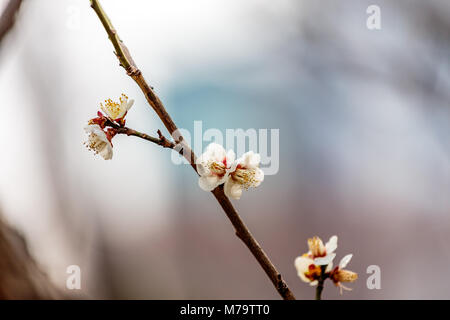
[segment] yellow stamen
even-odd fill
[[[98,138],[95,134],[91,133],[88,137],[88,141],[84,143],[88,149],[93,151],[94,153],[98,154],[100,150],[102,150],[107,144],[106,142]]]
[[[315,236],[315,237],[308,239],[308,245],[311,252],[314,257],[322,257],[326,255],[326,251],[325,246],[324,246],[322,241],[319,237]]]
[[[353,282],[357,280],[358,276],[358,274],[354,272],[347,270],[338,270],[337,279],[340,282]]]
[[[237,168],[231,175],[232,178],[237,182],[243,186],[246,190],[250,187],[255,186],[260,182],[256,179],[256,171],[255,169],[251,169]]]
[[[208,164],[208,168],[215,174],[219,175],[224,175],[226,172],[226,168],[224,164],[219,162],[213,161]]]
[[[305,276],[306,277],[312,281],[320,278],[321,274],[321,267],[313,264],[312,264],[308,267],[308,271],[304,272]]]
[[[100,103],[100,105],[101,109],[110,117],[114,120],[119,118],[123,116],[124,110],[127,106],[126,106],[128,98],[129,97],[124,94],[122,94],[119,99],[120,103],[115,102],[111,99],[107,99],[103,102],[106,104]]]

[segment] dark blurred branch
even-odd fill
[[[53,284],[45,273],[30,254],[25,238],[20,233],[5,222],[0,215],[0,299],[56,299],[69,298]],[[9,0],[0,16],[0,48],[5,37],[15,24],[17,14],[22,4],[23,0]]]
[[[196,172],[195,155],[188,144],[184,142],[183,137],[177,135],[178,129],[159,98],[145,80],[141,72],[137,67],[132,58],[127,48],[122,42],[112,24],[100,4],[97,0],[91,0],[91,6],[97,14],[105,29],[116,51],[115,53],[120,62],[120,64],[126,71],[129,76],[138,84],[145,96],[148,102],[157,114],[175,141],[179,144],[183,151],[182,154],[189,162]],[[295,297],[286,284],[277,270],[259,244],[249,231],[230,201],[224,193],[222,185],[211,191],[225,212],[236,231],[236,235],[242,240],[257,260],[272,282],[279,294],[286,300],[293,300]]]
[[[18,232],[6,224],[0,217],[0,299],[49,299],[62,298],[63,296],[55,286],[51,283],[46,274],[42,272],[30,254],[25,239]]]
[[[21,6],[22,0],[10,0],[7,5],[0,18],[0,44],[4,37],[12,27],[14,25],[16,14]]]
[[[328,277],[325,271],[326,271],[326,266],[321,266],[321,275],[318,281],[318,284],[316,288],[315,300],[321,300],[321,297],[324,286],[324,282],[327,278]]]

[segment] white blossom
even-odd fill
[[[320,267],[314,264],[314,260],[304,255],[304,256],[297,257],[294,262],[295,268],[296,266],[297,273],[301,280],[307,283],[308,283],[312,286],[317,285],[318,281],[317,279],[320,277],[321,271]]]
[[[252,151],[249,151],[236,161],[234,168],[231,172],[228,179],[225,181],[224,190],[226,195],[231,198],[236,199],[240,199],[243,189],[247,190],[250,187],[255,187],[259,186],[264,179],[264,172],[259,168],[260,160],[260,155],[256,154]]]
[[[85,143],[88,148],[89,149],[102,156],[106,160],[112,159],[113,153],[113,148],[111,143],[106,134],[99,125],[95,124],[90,124],[84,127],[85,130],[88,135],[88,141]]]
[[[344,282],[353,282],[357,280],[358,276],[358,274],[352,271],[344,269],[348,264],[350,262],[353,255],[352,254],[348,254],[342,258],[338,266],[331,272],[330,277],[336,286],[339,287],[341,295],[343,290],[351,290],[351,288],[346,287],[341,283]]]
[[[309,251],[301,256],[297,257],[294,262],[295,268],[296,266],[298,276],[305,282],[310,283],[310,285],[317,285],[318,281],[322,275],[322,271],[329,273],[332,269],[333,264],[332,261],[335,256],[334,252],[337,247],[337,236],[332,236],[324,246],[322,240],[316,236],[307,240]],[[322,266],[327,266],[324,270]]]
[[[314,260],[309,257],[307,253],[303,255],[296,258],[294,262],[295,268],[296,266],[297,273],[301,280],[308,283],[312,286],[318,285],[318,280],[322,273],[322,269],[320,265],[316,264]],[[325,268],[325,273],[331,272],[332,267],[332,262]]]
[[[334,252],[337,248],[337,243],[338,237],[335,235],[329,238],[329,240],[324,246],[322,241],[319,237],[315,237],[308,239],[308,243],[309,249],[308,255],[314,260],[315,264],[320,265],[328,265],[332,262],[336,255]]]
[[[119,103],[116,102],[110,99],[104,100],[105,104],[101,103],[100,104],[101,109],[105,112],[108,117],[113,120],[123,119],[128,111],[132,106],[135,100],[131,99],[128,102],[128,98],[129,97],[124,94],[123,93],[119,99]]]
[[[218,186],[224,183],[229,177],[230,171],[235,169],[235,154],[231,149],[227,152],[222,146],[216,143],[211,143],[200,157],[198,157],[196,162],[197,166],[197,170],[200,176],[199,181],[199,186],[206,191],[211,191]]]
[[[348,290],[352,290],[342,285],[342,282],[354,282],[359,276],[354,272],[344,269],[350,261],[352,257],[351,253],[342,258],[338,266],[333,269],[333,260],[336,255],[334,252],[337,247],[337,236],[332,236],[326,244],[324,245],[321,239],[315,236],[315,237],[308,239],[308,243],[309,251],[300,256],[295,259],[294,263],[297,273],[301,280],[308,283],[313,286],[318,284],[329,278],[331,279],[336,286],[340,288],[341,294],[343,289]]]

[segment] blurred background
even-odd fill
[[[359,273],[360,278],[342,297],[331,283],[325,284],[324,299],[450,299],[448,272],[450,261],[450,4],[449,0],[347,1],[170,0],[132,1],[104,0],[102,4],[136,62],[180,128],[193,130],[194,120],[203,120],[203,129],[266,128],[280,129],[280,170],[233,204],[299,299],[313,299],[314,290],[298,278],[292,261],[307,250],[306,239],[316,234],[326,240],[334,234],[339,235],[338,260],[349,252],[355,254],[348,268]],[[109,97],[117,100],[122,91],[136,101],[126,120],[129,127],[152,134],[163,127],[134,82],[121,69],[102,26],[86,0],[23,1],[13,28],[0,43],[0,206],[1,216],[24,235],[38,264],[63,291],[89,298],[167,299],[279,299],[277,292],[246,247],[234,236],[234,230],[212,195],[197,187],[197,177],[190,167],[173,165],[170,152],[134,137],[118,136],[114,139],[114,158],[109,162],[95,156],[82,145],[86,138],[83,127],[96,113],[99,102]],[[78,293],[65,289],[67,266],[75,264],[81,267],[82,287]],[[366,8],[373,3],[381,7],[381,30],[368,30]],[[369,290],[366,285],[368,265],[381,267],[381,290]],[[8,1],[1,0],[2,10]]]

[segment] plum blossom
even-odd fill
[[[328,278],[332,280],[334,284],[342,290],[352,290],[342,285],[342,282],[353,282],[358,278],[357,273],[344,269],[350,261],[352,257],[352,254],[346,255],[340,262],[338,266],[333,269],[333,260],[336,255],[334,252],[337,248],[337,236],[332,236],[326,244],[324,245],[321,239],[315,236],[315,237],[308,239],[308,243],[309,251],[295,259],[294,263],[297,273],[301,280],[313,286],[318,285],[323,289],[323,282]]]
[[[308,243],[309,251],[307,254],[310,258],[314,260],[315,264],[320,265],[327,265],[332,262],[336,255],[334,252],[336,250],[338,237],[335,235],[330,237],[329,241],[324,245],[321,239],[316,236],[312,238],[308,239]]]
[[[199,181],[199,186],[206,191],[211,191],[226,181],[229,177],[230,172],[236,168],[235,159],[235,155],[234,151],[230,150],[228,152],[220,145],[216,143],[211,143],[200,157],[198,157],[196,162],[197,166],[197,170],[200,176]]]
[[[113,147],[111,141],[112,137],[110,133],[106,132],[97,124],[89,124],[84,128],[88,136],[88,141],[85,142],[87,148],[102,156],[106,160],[112,159],[113,154]]]
[[[243,189],[247,190],[250,187],[258,187],[264,179],[264,172],[259,168],[260,160],[260,155],[256,154],[252,151],[249,151],[236,161],[234,165],[234,169],[230,172],[229,177],[225,182],[224,189],[225,194],[229,197],[235,199],[240,199]]]
[[[318,285],[318,280],[322,278],[322,274],[323,272],[327,273],[331,271],[332,265],[332,261],[335,256],[334,252],[337,247],[337,236],[332,236],[326,244],[325,246],[319,237],[316,236],[307,240],[309,251],[301,256],[296,258],[294,264],[297,270],[298,276],[305,282],[310,283],[310,285]],[[321,267],[326,266],[328,267]]]
[[[135,100],[131,99],[128,102],[128,96],[124,94],[122,94],[119,99],[119,103],[116,102],[111,99],[107,99],[103,102],[106,104],[100,103],[100,106],[102,110],[111,120],[115,121],[119,121],[123,119],[126,115],[128,111],[132,106]]]
[[[230,149],[227,153],[222,146],[216,143],[211,143],[203,154],[196,160],[197,170],[200,176],[199,180],[199,184],[202,189],[206,191],[211,191],[219,185],[224,184],[224,191],[226,196],[235,199],[240,199],[243,189],[247,189],[250,187],[258,187],[264,179],[264,173],[259,167],[260,159],[260,155],[256,154],[252,151],[246,153],[240,158],[235,161],[235,153]]]
[[[339,264],[330,274],[330,278],[336,286],[340,288],[341,295],[343,290],[353,290],[350,288],[348,288],[343,285],[342,286],[342,282],[353,282],[357,280],[358,276],[355,272],[343,269],[347,266],[351,259],[353,255],[352,254],[348,254],[342,258]]]
[[[106,160],[112,159],[113,153],[112,139],[117,133],[117,128],[113,127],[114,126],[124,127],[125,123],[125,116],[135,101],[133,100],[128,101],[128,97],[123,93],[119,99],[120,103],[115,102],[110,99],[105,100],[105,104],[100,103],[100,107],[106,115],[99,111],[97,113],[97,117],[93,118],[88,121],[88,125],[84,128],[88,135],[88,140],[84,143],[89,149],[102,156]],[[110,125],[112,127],[105,128]]]
[[[309,254],[305,254],[296,258],[294,262],[295,268],[296,266],[297,273],[301,280],[308,283],[312,286],[318,285],[318,280],[322,277],[322,269],[320,265],[315,264],[314,260],[307,256]],[[331,264],[325,269],[325,273],[332,271],[331,270]]]

